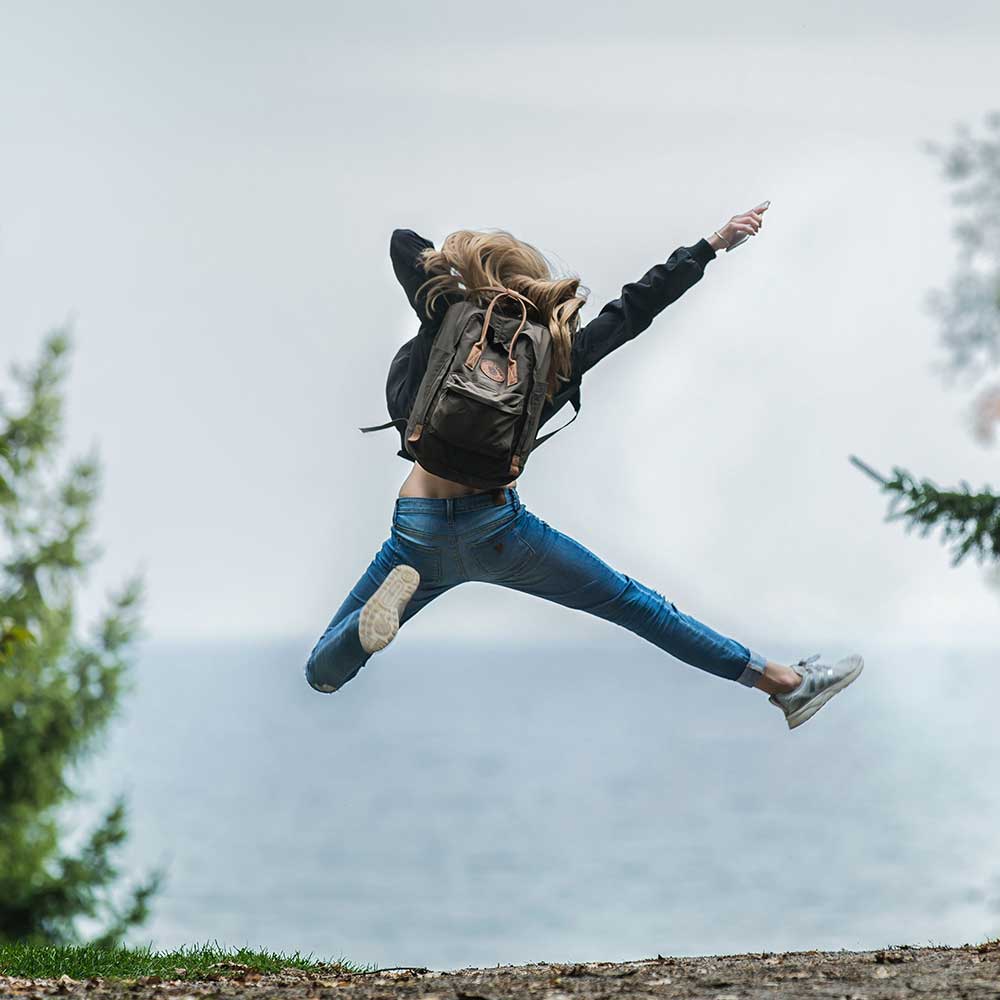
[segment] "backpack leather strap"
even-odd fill
[[[501,286],[480,286],[469,290],[470,292],[479,291],[494,291],[498,293],[491,299],[485,315],[481,335],[478,341],[473,345],[465,362],[467,368],[474,370],[480,359],[486,340],[490,319],[497,301],[505,296],[515,298],[521,306],[522,318],[510,342],[508,350],[507,386],[517,383],[517,364],[513,354],[517,339],[527,321],[527,305],[536,306],[531,300],[517,292]]]

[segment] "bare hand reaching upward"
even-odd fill
[[[717,251],[721,249],[731,250],[738,246],[751,236],[758,233],[763,223],[763,216],[770,204],[768,200],[745,212],[734,216],[710,236],[706,238],[708,243]]]

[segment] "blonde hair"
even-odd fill
[[[582,288],[579,277],[556,277],[544,255],[533,246],[518,239],[505,230],[483,231],[459,230],[448,235],[439,249],[427,248],[419,257],[425,271],[431,275],[417,291],[427,290],[426,310],[430,313],[440,296],[452,293],[474,301],[482,301],[496,293],[475,291],[482,286],[503,286],[529,299],[528,317],[547,326],[552,336],[553,357],[547,385],[547,398],[552,399],[559,378],[570,379],[572,338],[579,326],[578,310],[585,303],[587,290]]]

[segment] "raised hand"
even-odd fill
[[[735,215],[727,222],[714,232],[707,240],[712,247],[717,251],[721,249],[731,250],[740,245],[752,235],[756,235],[761,229],[763,222],[763,216],[770,204],[769,200],[744,213]]]

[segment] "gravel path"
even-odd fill
[[[161,980],[155,976],[133,981],[0,979],[0,997],[68,996],[91,1000],[112,997],[124,1000],[173,1000],[209,998],[282,998],[286,1000],[352,1000],[421,998],[425,1000],[501,1000],[530,997],[557,1000],[638,997],[682,998],[686,1000],[755,1000],[823,998],[842,1000],[895,1000],[920,997],[947,1000],[1000,1000],[1000,940],[985,944],[951,948],[902,947],[870,952],[808,952],[684,958],[657,958],[623,963],[543,964],[449,971],[405,969],[363,974],[342,974],[334,969],[320,974],[288,970],[278,975],[261,976],[232,966],[220,968],[219,976],[201,980]]]

